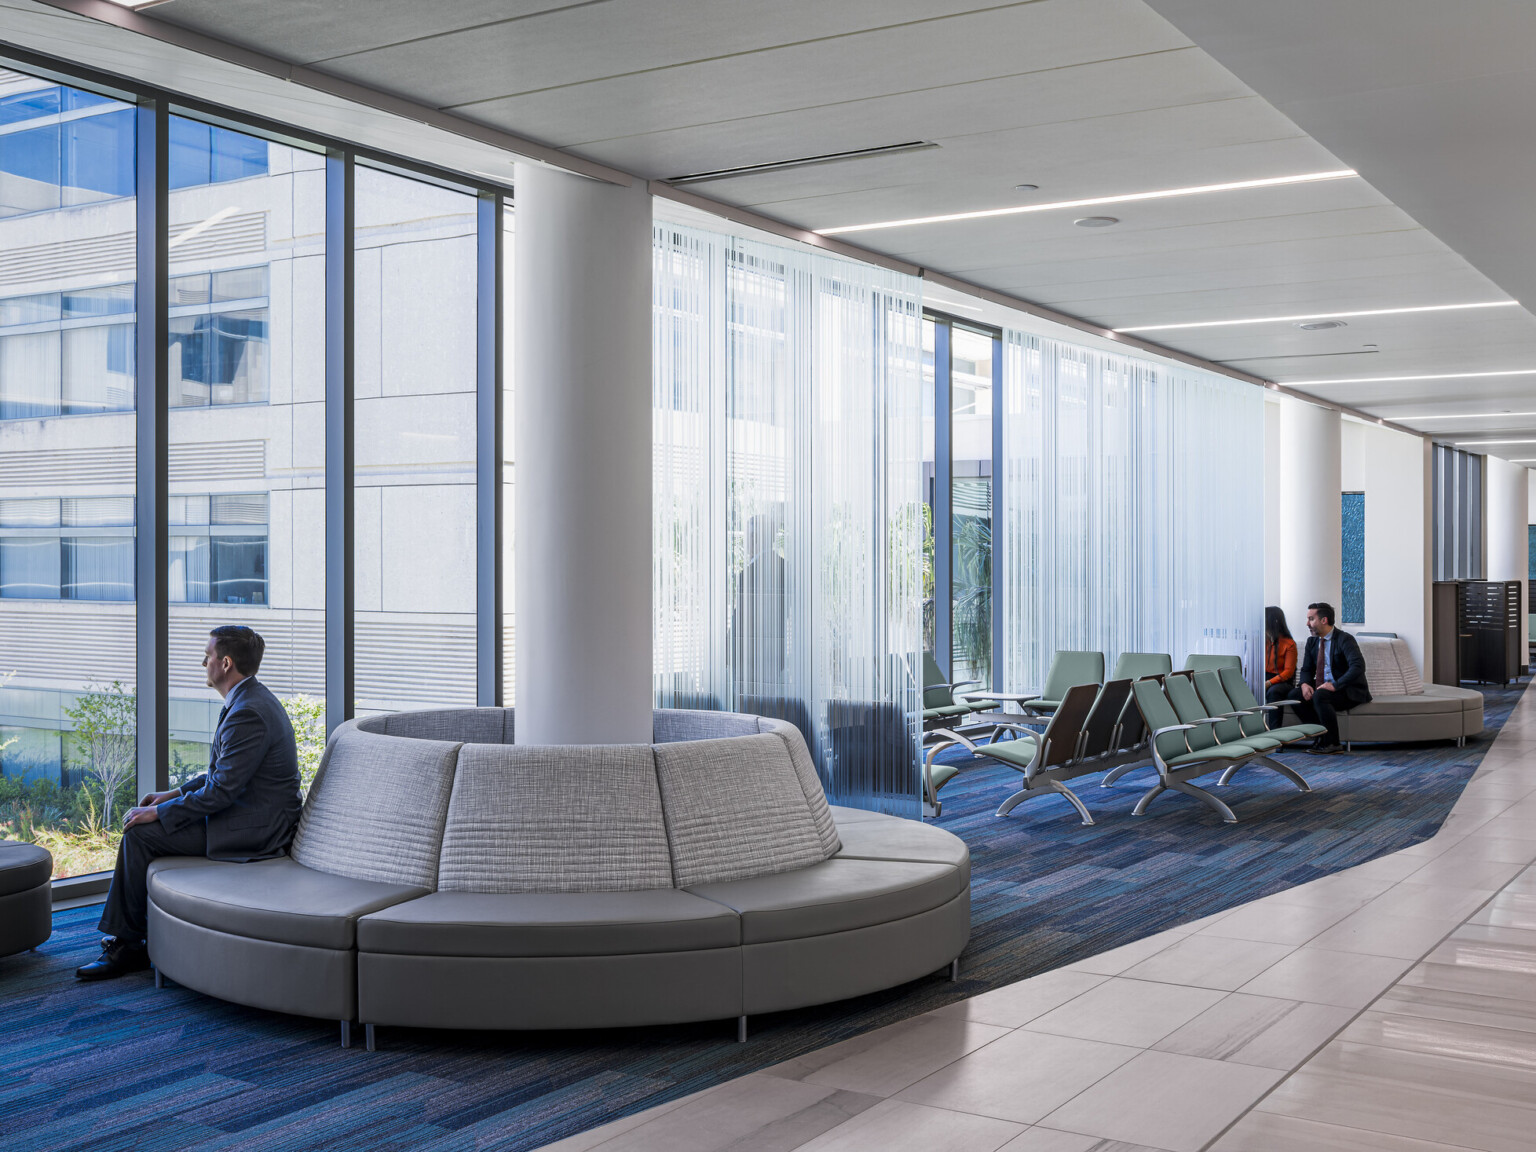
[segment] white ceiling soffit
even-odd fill
[[[926,140],[937,149],[717,179],[698,188],[712,200],[806,229],[1357,168],[1367,177],[858,233],[858,246],[1110,328],[1536,297],[1485,261],[1464,259],[1460,236],[1392,187],[1393,171],[1352,136],[1305,132],[1307,111],[1254,93],[1275,75],[1322,101],[1339,88],[1318,60],[1356,67],[1379,50],[1405,53],[1408,75],[1475,61],[1476,51],[1444,47],[1486,8],[1514,16],[1535,4],[1470,0],[1442,13],[1440,0],[1285,0],[1015,0],[584,0],[172,0],[136,14],[140,20],[228,40],[338,84],[354,83],[652,180]],[[1536,322],[1525,309],[1356,318],[1331,331],[1305,332],[1290,324],[1158,331],[1150,340],[1234,370],[1280,381],[1536,368]],[[1295,48],[1306,60],[1225,57],[1228,42],[1212,43],[1220,63],[1190,39],[1195,17],[1251,21],[1239,35]],[[1314,395],[1390,419],[1425,411],[1414,385],[1307,386]],[[1436,401],[1452,408],[1536,411],[1536,403],[1505,403],[1511,379],[1459,381]],[[165,84],[239,87],[219,65],[186,60]],[[1533,41],[1513,26],[1488,51],[1501,62]],[[74,26],[54,35],[54,54],[81,57]],[[0,0],[0,17],[14,13],[50,11],[33,0]],[[1078,215],[1114,215],[1115,227],[1075,228]],[[312,94],[283,84],[293,120]],[[1464,140],[1445,177],[1466,180]],[[1536,163],[1523,143],[1499,170]],[[1418,117],[1451,114],[1426,93]],[[1501,219],[1518,233],[1536,227],[1511,214]],[[1285,24],[1309,28],[1305,44]]]

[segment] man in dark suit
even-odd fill
[[[261,637],[248,626],[221,626],[211,631],[203,659],[208,684],[225,698],[207,772],[170,791],[150,794],[125,815],[125,834],[119,846],[116,867],[99,929],[107,935],[100,958],[77,969],[76,976],[85,980],[109,979],[149,967],[146,939],[148,865],[162,856],[205,856],[214,860],[245,861],[282,855],[291,839],[302,807],[295,737],[283,704],[255,678],[265,646]]]
[[[1344,751],[1340,742],[1337,713],[1371,701],[1363,657],[1354,636],[1334,627],[1335,612],[1331,605],[1320,602],[1309,605],[1306,619],[1310,634],[1301,667],[1299,685],[1291,691],[1287,701],[1305,723],[1323,724],[1327,731],[1306,750],[1315,754],[1334,754]]]

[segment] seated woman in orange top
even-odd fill
[[[1297,667],[1297,647],[1289,629],[1282,609],[1277,606],[1270,606],[1265,608],[1266,634],[1266,703],[1274,703],[1286,698],[1292,689]]]

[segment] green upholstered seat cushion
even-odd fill
[[[933,765],[930,773],[933,787],[936,792],[959,773],[959,769],[949,765]]]
[[[984,754],[1013,766],[1021,768],[1027,767],[1035,757],[1037,749],[1037,741],[1031,737],[1025,736],[1017,739],[993,742],[984,746]]]
[[[925,708],[923,712],[923,720],[958,716],[968,714],[972,709],[962,705],[948,705],[939,707]]]
[[[1323,733],[1327,730],[1322,725],[1302,724],[1296,724],[1270,730],[1265,734],[1286,743],[1309,738]]]
[[[1169,758],[1165,758],[1165,763],[1172,767],[1207,761],[1235,760],[1251,755],[1252,749],[1230,745],[1218,745],[1197,751],[1189,752]]]
[[[1222,746],[1242,745],[1261,753],[1275,750],[1283,746],[1284,741],[1269,733],[1246,735],[1239,740],[1222,741]]]
[[[1042,711],[1053,711],[1060,707],[1061,701],[1057,699],[1038,698],[1024,702],[1023,707],[1031,710]]]

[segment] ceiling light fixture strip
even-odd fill
[[[815,230],[825,236],[920,225],[1002,217],[1065,209],[1072,209],[1234,191],[1238,191],[1326,181],[1357,177],[1358,173],[1353,170],[1346,169],[1289,176],[1096,197],[1031,205],[1023,205],[834,227]]]
[[[1136,333],[1156,331],[1200,329],[1274,323],[1340,319],[1375,316],[1498,308],[1518,306],[1519,301],[1507,300],[1350,311],[1247,318],[1241,319],[1137,326],[1114,329],[1122,333]]]
[[[1409,382],[1458,379],[1476,379],[1536,375],[1536,369],[1522,369],[1485,372],[1451,373],[1416,375],[1306,380],[1286,382],[1285,387],[1305,387],[1335,385]]]

